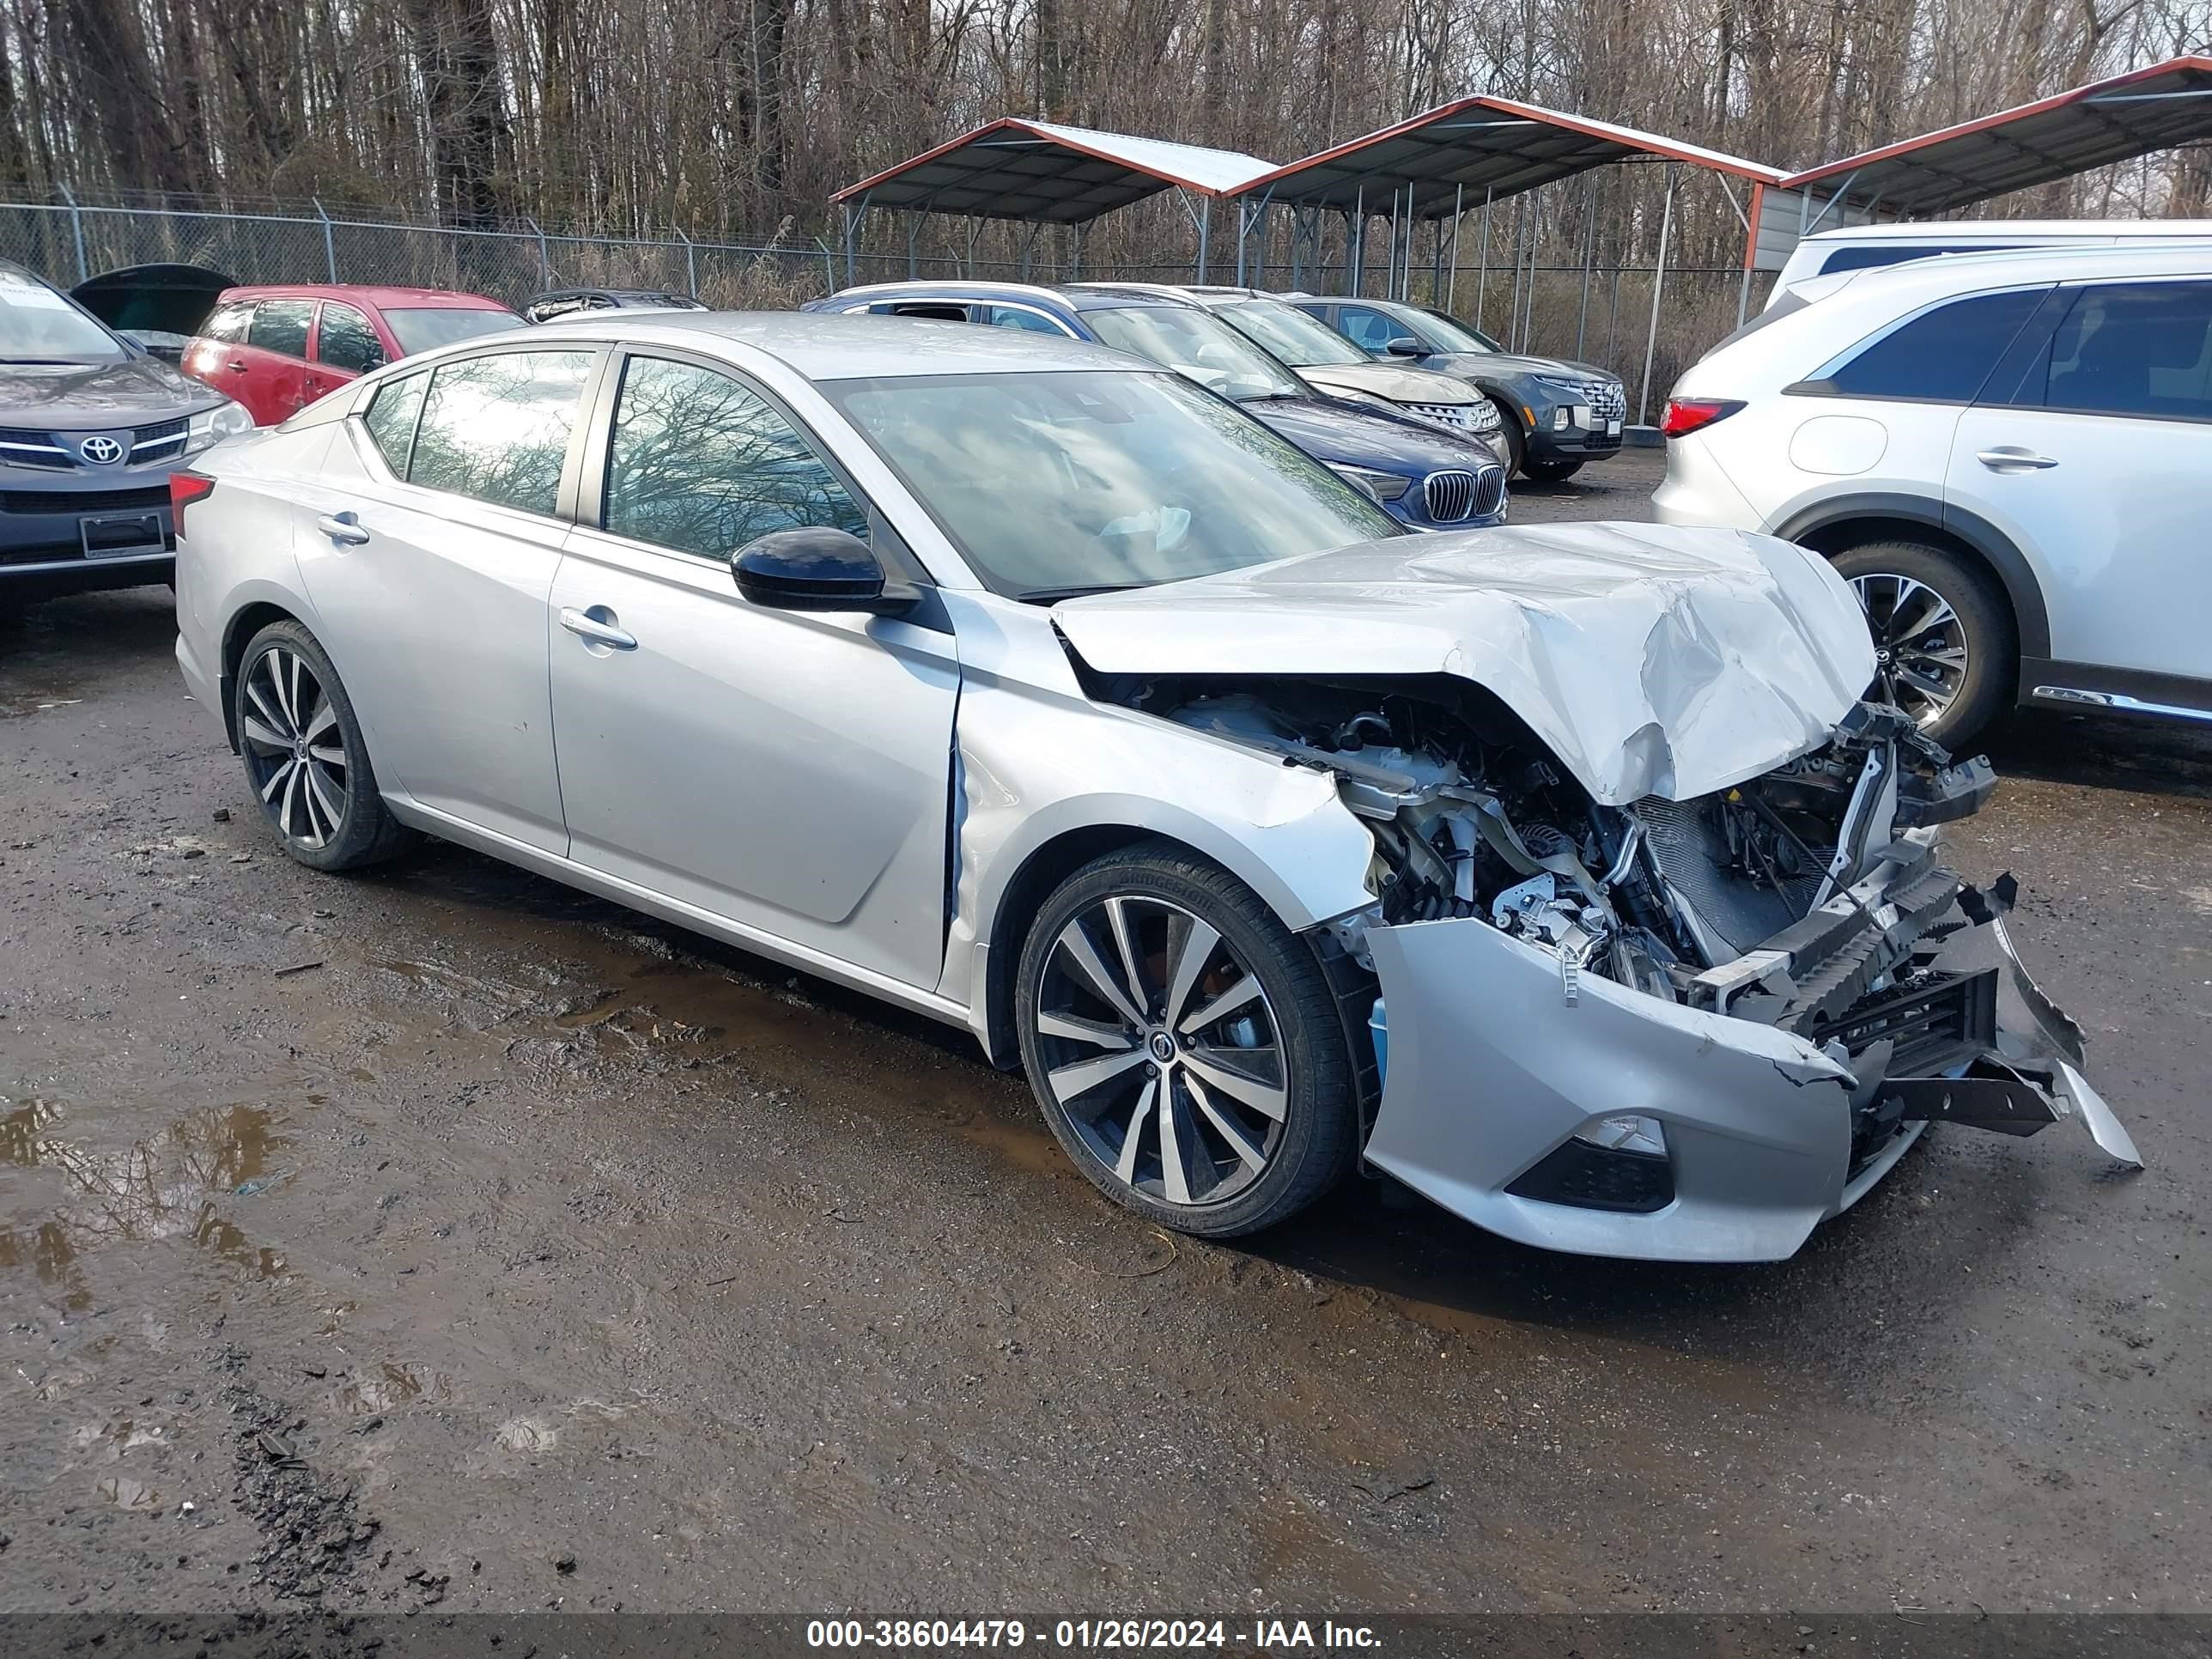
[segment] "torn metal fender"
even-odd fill
[[[1752,1261],[1788,1258],[1817,1224],[1871,1187],[1910,1141],[1902,1136],[1857,1178],[1850,1178],[1851,1073],[1797,1036],[1748,1021],[1689,1009],[1585,973],[1572,1006],[1563,997],[1559,959],[1474,919],[1370,927],[1366,933],[1389,1012],[1389,1047],[1384,1094],[1365,1152],[1369,1161],[1445,1207],[1486,1229],[1534,1246],[1589,1255],[1676,1261]],[[1648,1215],[1591,1210],[1516,1197],[1505,1187],[1596,1116],[1644,1113],[1662,1122],[1674,1164],[1675,1200]]]

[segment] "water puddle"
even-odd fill
[[[285,1174],[271,1166],[271,1157],[289,1146],[268,1107],[240,1104],[210,1106],[174,1121],[158,1136],[116,1151],[90,1146],[64,1133],[64,1115],[56,1103],[34,1097],[0,1115],[0,1164],[43,1172],[60,1182],[69,1197],[47,1219],[26,1226],[0,1230],[0,1268],[27,1268],[74,1313],[88,1310],[93,1299],[83,1273],[83,1258],[112,1244],[165,1239],[181,1239],[265,1279],[282,1275],[285,1262],[276,1250],[255,1247],[218,1206],[264,1190]]]

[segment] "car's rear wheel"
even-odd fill
[[[1543,460],[1524,459],[1522,464],[1522,470],[1525,477],[1534,482],[1547,483],[1564,482],[1582,470],[1584,464],[1581,459],[1560,459]]]
[[[1045,902],[1030,928],[1018,970],[1017,1014],[1024,1064],[1049,1127],[1086,1177],[1115,1200],[1167,1227],[1212,1237],[1243,1234],[1282,1220],[1315,1199],[1351,1166],[1357,1125],[1348,1042],[1317,958],[1248,888],[1213,866],[1166,848],[1139,848],[1102,858],[1069,877]]]
[[[1955,751],[1972,741],[1993,720],[2011,693],[2017,672],[2016,646],[2009,612],[1986,575],[1952,550],[1901,539],[1856,546],[1833,556],[1832,563],[1849,582],[1867,616],[1877,656],[1877,676],[1872,694],[1895,702],[1934,740]]]
[[[299,623],[272,623],[255,635],[240,659],[234,686],[235,728],[248,781],[291,857],[311,867],[332,872],[387,859],[408,846],[413,836],[390,814],[380,796],[357,720],[337,673],[319,643]]]

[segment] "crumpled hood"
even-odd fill
[[[152,356],[133,356],[112,362],[82,365],[11,365],[0,368],[0,413],[6,423],[63,430],[118,427],[175,417],[222,403],[222,396]]]
[[[1876,666],[1866,623],[1849,589],[1822,558],[1774,538],[1721,528],[1587,523],[1507,527],[1382,540],[1219,575],[1064,601],[1053,608],[1060,629],[1086,665],[1106,673],[1297,677],[1456,675],[1486,687],[1516,712],[1598,802],[1620,805],[1646,795],[1691,799],[1755,776],[1820,745],[1868,687]]]

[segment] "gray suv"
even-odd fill
[[[170,581],[174,568],[168,475],[187,457],[252,425],[244,409],[115,333],[60,291],[20,267],[0,261],[0,600]]]

